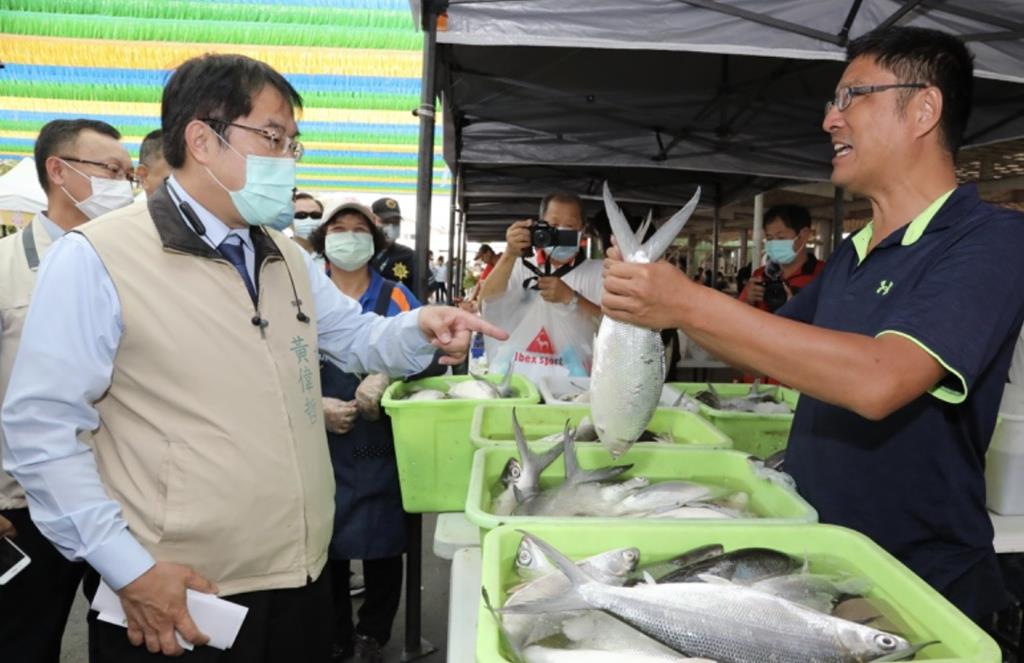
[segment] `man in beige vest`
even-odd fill
[[[86,119],[52,121],[43,127],[35,143],[34,154],[40,183],[47,195],[47,210],[40,213],[21,231],[0,241],[0,400],[10,379],[40,261],[55,240],[100,213],[131,203],[131,158],[121,143],[118,131],[104,122]],[[31,558],[30,565],[0,589],[0,646],[5,660],[39,663],[59,662],[61,638],[74,595],[85,566],[65,559],[31,521],[24,491],[10,475],[0,470],[0,536],[4,536],[4,521],[14,530],[10,538]]]
[[[185,657],[195,661],[302,662],[327,661],[330,656],[331,587],[324,570],[333,523],[334,484],[321,408],[318,357],[322,354],[348,372],[413,374],[427,367],[439,347],[450,364],[464,359],[473,330],[504,337],[504,333],[454,308],[428,307],[389,319],[365,314],[315,267],[306,252],[275,229],[292,223],[295,162],[303,153],[294,116],[302,98],[278,72],[261,62],[237,55],[208,55],[186,61],[170,78],[161,103],[165,155],[173,175],[147,199],[87,224],[55,246],[41,271],[4,407],[5,466],[25,487],[34,520],[64,554],[88,562],[87,590],[102,580],[118,593],[127,617],[127,629],[90,619],[90,649],[95,661],[133,661],[183,653],[174,633],[197,646],[208,642],[186,609],[186,589],[216,593],[249,609],[238,637],[228,652],[199,646]],[[90,446],[78,437],[91,431]]]

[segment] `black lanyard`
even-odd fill
[[[551,270],[551,260],[549,255],[544,264],[544,271],[542,272],[540,268],[527,260],[525,256],[521,258],[524,266],[535,275],[523,280],[522,288],[525,289],[539,290],[539,278],[548,276],[563,277],[582,263],[585,258],[585,252],[583,248],[580,248],[573,260],[564,264],[553,272]]]

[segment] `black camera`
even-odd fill
[[[564,229],[560,229],[551,225],[545,221],[539,220],[530,226],[531,238],[531,246],[538,248],[544,249],[561,246],[577,246],[579,239],[579,232],[574,230]]]
[[[780,308],[786,303],[788,298],[786,290],[783,283],[782,274],[782,266],[777,263],[772,261],[768,261],[765,267],[762,285],[764,288],[763,301],[767,310],[773,313]]]

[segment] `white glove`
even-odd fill
[[[380,417],[380,403],[384,392],[390,384],[390,378],[385,374],[379,373],[366,376],[359,385],[355,393],[355,399],[359,413],[366,421],[377,421]]]
[[[331,433],[342,434],[350,432],[354,425],[358,412],[355,400],[345,401],[333,398],[323,397],[322,402],[326,429]]]

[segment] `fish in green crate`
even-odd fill
[[[699,392],[695,395],[695,399],[713,409],[722,411],[745,412],[761,414],[792,414],[792,408],[781,400],[779,386],[772,387],[767,390],[762,390],[759,380],[755,380],[747,394],[739,397],[723,397],[712,384],[707,383],[707,389]]]
[[[446,393],[442,391],[434,389],[420,389],[418,390],[412,391],[406,400],[411,401],[425,401],[442,400],[446,398]]]
[[[614,459],[627,451],[645,430],[660,402],[665,376],[664,347],[659,333],[605,316],[600,323],[594,349],[594,359],[590,387],[593,420],[601,443]],[[645,243],[640,243],[647,228],[634,235],[624,215],[612,197],[606,182],[603,191],[605,209],[614,235],[626,262],[645,263],[657,261],[680,232],[695,209],[700,197],[699,187],[687,205],[674,215]]]
[[[567,579],[569,587],[557,595],[503,606],[499,612],[502,620],[521,615],[576,613],[574,619],[562,622],[563,633],[540,642],[552,657],[580,650],[579,645],[620,656],[620,660],[641,660],[616,649],[629,640],[606,629],[608,636],[602,640],[591,627],[588,638],[571,635],[584,629],[579,617],[597,609],[680,655],[727,663],[865,663],[869,661],[909,660],[926,644],[912,645],[900,635],[836,617],[829,613],[839,596],[867,591],[868,583],[849,578],[808,573],[806,563],[778,552],[754,548],[732,554],[708,548],[691,551],[691,567],[714,570],[714,562],[731,561],[717,570],[724,575],[701,574],[696,582],[655,583],[649,573],[644,583],[631,586],[610,585],[580,569],[553,547],[538,538],[524,533]],[[753,580],[752,587],[729,580],[726,576]],[[807,602],[822,609],[806,607]],[[554,661],[575,659],[549,658]]]
[[[513,430],[520,458],[509,458],[493,494],[491,512],[496,515],[532,516],[633,518],[640,517],[685,519],[730,519],[756,516],[746,509],[748,498],[746,493],[719,486],[679,480],[652,482],[642,475],[620,480],[618,476],[630,469],[630,465],[610,466],[587,470],[580,468],[575,449],[576,432],[567,424],[561,436],[561,443],[542,454],[531,452],[513,411]],[[553,487],[541,488],[540,473],[559,456],[564,456],[565,480]]]
[[[578,567],[590,577],[608,585],[623,585],[635,569],[639,558],[639,551],[634,548],[622,548],[604,552],[579,562]],[[503,625],[510,640],[516,647],[523,647],[556,634],[562,630],[561,620],[548,615],[542,616],[522,614],[505,616]],[[569,580],[552,566],[548,572],[510,589],[505,606],[515,606],[521,603],[557,597],[569,588]],[[521,544],[521,551],[530,549],[529,545],[524,549]]]
[[[497,515],[511,515],[517,505],[517,496],[527,497],[540,493],[540,476],[563,452],[563,445],[557,444],[541,454],[535,454],[530,449],[518,420],[514,407],[512,413],[513,433],[520,459],[510,458],[505,467],[499,480],[501,487],[500,494],[492,501],[492,511]],[[561,435],[566,436],[572,434],[568,424]]]

